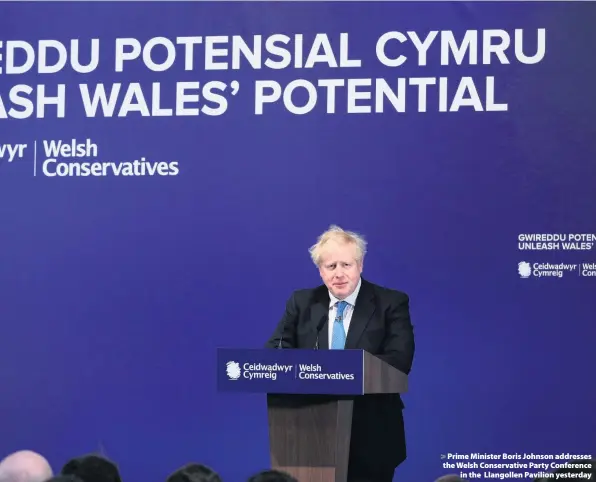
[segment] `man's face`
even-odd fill
[[[324,245],[319,268],[320,275],[324,283],[332,294],[339,299],[344,299],[354,292],[359,281],[362,270],[362,264],[357,262],[357,247],[352,243],[342,243],[335,241],[330,241]]]

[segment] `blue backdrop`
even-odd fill
[[[331,222],[364,233],[371,245],[364,272],[365,278],[409,293],[417,347],[405,412],[409,458],[399,469],[399,481],[429,481],[445,473],[440,454],[478,452],[594,453],[595,279],[579,264],[596,262],[593,240],[581,249],[518,244],[521,234],[596,234],[596,115],[595,3],[204,3],[3,3],[1,8],[0,145],[27,144],[22,157],[10,160],[5,146],[0,167],[0,456],[24,447],[43,452],[58,469],[68,458],[101,448],[118,463],[128,482],[158,481],[190,459],[207,463],[233,482],[269,465],[264,396],[216,393],[216,347],[261,347],[280,318],[290,291],[321,282],[306,250]],[[327,33],[339,53],[339,33],[349,33],[349,57],[363,60],[360,68],[252,69],[245,60],[237,70],[204,70],[204,44],[198,45],[195,69],[184,70],[182,46],[171,69],[153,73],[139,58],[115,72],[115,39],[136,38],[142,46],[153,37],[240,35],[252,42],[252,35],[303,34],[307,46],[317,33]],[[472,76],[481,99],[486,96],[485,77],[494,76],[495,102],[509,105],[506,111],[481,112],[467,106],[456,112],[440,112],[436,91],[429,88],[427,112],[417,112],[417,90],[408,90],[405,112],[396,112],[386,100],[384,113],[347,114],[346,90],[337,89],[335,114],[326,113],[325,95],[308,115],[291,114],[281,102],[266,105],[263,115],[255,115],[255,81],[272,80],[284,86],[293,80],[384,78],[395,89],[398,77],[447,77],[451,99],[462,76]],[[78,85],[139,82],[149,103],[153,81],[161,84],[162,106],[173,107],[176,82],[219,81],[240,85],[223,115],[157,116],[86,116]],[[81,176],[49,177],[43,173],[44,140],[68,141],[91,139],[98,147],[97,158],[60,159],[65,163],[147,161],[179,162],[177,176]],[[11,55],[7,41],[23,40],[36,49],[38,40],[80,41],[80,62],[88,63],[91,38],[100,39],[98,67],[90,73],[75,73],[69,64],[57,73],[38,73],[36,63],[23,74],[6,74]],[[388,42],[387,56],[408,56],[402,67],[384,67],[375,56],[375,41],[387,31],[416,32],[422,40],[433,31],[451,31],[459,44],[467,30],[479,30],[479,63],[441,65],[440,33],[428,51],[427,65],[420,65],[413,42]],[[53,104],[20,120],[10,90],[19,85],[45,85],[46,95],[56,95],[59,83],[66,85],[64,118]],[[507,63],[482,63],[484,29],[502,29],[511,37]],[[523,52],[530,57],[537,51],[538,29],[545,29],[545,54],[538,64],[522,64],[515,57],[515,29],[523,29]],[[518,270],[519,262],[577,265],[559,277]],[[15,66],[26,62],[25,50],[16,48]],[[305,105],[304,90],[295,92],[295,103]],[[152,60],[163,61],[166,50],[160,46]]]

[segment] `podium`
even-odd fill
[[[225,392],[262,393],[267,395],[267,402],[271,467],[288,473],[302,482],[345,482],[347,478],[352,419],[353,403],[355,397],[373,394],[406,393],[407,389],[407,375],[374,356],[362,350],[247,349],[221,349],[217,352],[217,375],[218,391]]]

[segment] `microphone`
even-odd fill
[[[325,325],[328,319],[328,315],[325,315],[319,322],[317,326],[316,333],[316,342],[315,347],[314,349],[318,350],[319,348],[319,335],[321,330]]]
[[[284,316],[284,318],[280,335],[280,338],[278,344],[277,349],[282,349],[283,334],[284,334],[286,322],[286,318]]]

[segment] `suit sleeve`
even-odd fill
[[[387,333],[384,341],[382,353],[379,357],[388,363],[406,374],[411,371],[415,348],[413,328],[410,317],[409,302],[409,298],[405,293],[400,293],[392,302],[386,311]]]
[[[280,339],[282,348],[296,348],[297,343],[296,338],[296,334],[298,318],[298,311],[294,293],[287,301],[285,311],[272,336],[265,344],[265,348],[276,348],[280,347]]]

